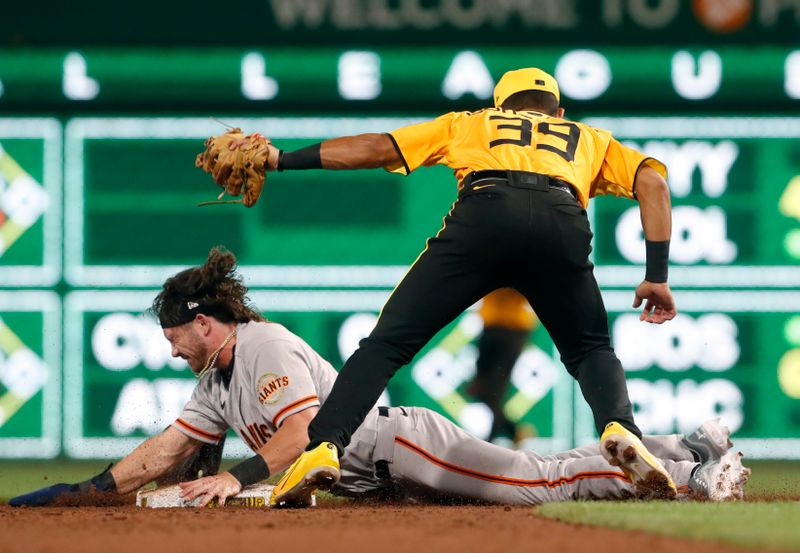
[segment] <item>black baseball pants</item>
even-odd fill
[[[441,329],[485,295],[500,287],[513,287],[525,295],[554,342],[569,373],[576,379],[593,413],[598,433],[610,422],[617,421],[640,437],[641,433],[634,422],[623,369],[610,344],[607,315],[589,259],[591,232],[586,213],[571,193],[555,187],[564,183],[533,173],[491,171],[469,175],[440,232],[432,238],[385,304],[374,329],[343,367],[330,394],[309,426],[310,449],[327,440],[343,451],[394,373],[412,360],[421,348]]]

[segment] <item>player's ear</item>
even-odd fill
[[[196,315],[194,322],[197,328],[201,335],[206,336],[210,332],[211,328],[210,319],[204,314],[201,313]]]
[[[560,106],[556,109],[555,116],[558,118],[564,118],[565,112],[564,108]]]

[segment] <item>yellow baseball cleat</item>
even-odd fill
[[[275,486],[270,497],[270,507],[290,507],[307,506],[311,504],[311,497],[316,489],[328,489],[338,482],[340,477],[340,468],[337,449],[335,445],[329,442],[324,442],[310,451],[304,452],[287,470],[284,475]]]
[[[607,425],[601,437],[600,451],[604,458],[613,466],[618,466],[634,485],[637,497],[648,499],[672,499],[676,497],[677,489],[671,477],[660,461],[649,452],[639,438],[618,423],[612,422]]]

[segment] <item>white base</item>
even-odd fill
[[[137,492],[136,507],[157,508],[172,508],[195,507],[198,500],[187,502],[180,496],[181,488],[177,485]],[[227,498],[225,507],[265,508],[269,507],[269,498],[275,486],[267,484],[256,484],[245,488],[237,495]],[[215,500],[206,505],[210,507],[217,507],[219,503]],[[312,496],[311,506],[316,506],[316,497]]]

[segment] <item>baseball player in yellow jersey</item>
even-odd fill
[[[216,182],[237,194],[242,192],[241,168],[271,170],[380,168],[406,175],[422,166],[442,164],[453,169],[458,185],[458,198],[444,220],[444,227],[432,238],[387,301],[372,333],[346,362],[329,397],[309,427],[310,446],[275,489],[275,503],[313,487],[329,443],[341,453],[392,375],[412,358],[433,335],[481,297],[498,288],[512,287],[524,294],[557,346],[566,369],[576,378],[593,413],[604,453],[611,464],[620,466],[644,494],[673,498],[676,486],[659,461],[641,443],[627,391],[623,369],[610,344],[607,316],[589,257],[592,236],[585,209],[591,196],[609,194],[639,201],[647,251],[647,268],[644,280],[636,287],[634,307],[645,304],[639,319],[660,324],[677,314],[667,279],[671,208],[664,164],[617,142],[608,131],[565,120],[556,79],[540,69],[528,68],[506,73],[495,86],[493,107],[474,112],[456,112],[385,134],[367,134],[332,139],[294,152],[282,152],[264,138],[258,164],[238,165],[248,153],[237,142],[229,148],[235,155],[221,156],[215,139],[207,142],[209,150],[195,162],[212,173]]]
[[[478,357],[476,363],[476,375],[467,387],[467,393],[488,406],[492,413],[492,426],[487,440],[502,445],[514,445],[525,437],[524,428],[516,424],[504,414],[503,401],[514,366],[524,350],[532,331],[538,325],[538,320],[525,297],[512,288],[501,288],[490,293],[483,300],[479,312],[483,322],[483,329],[478,341]]]

